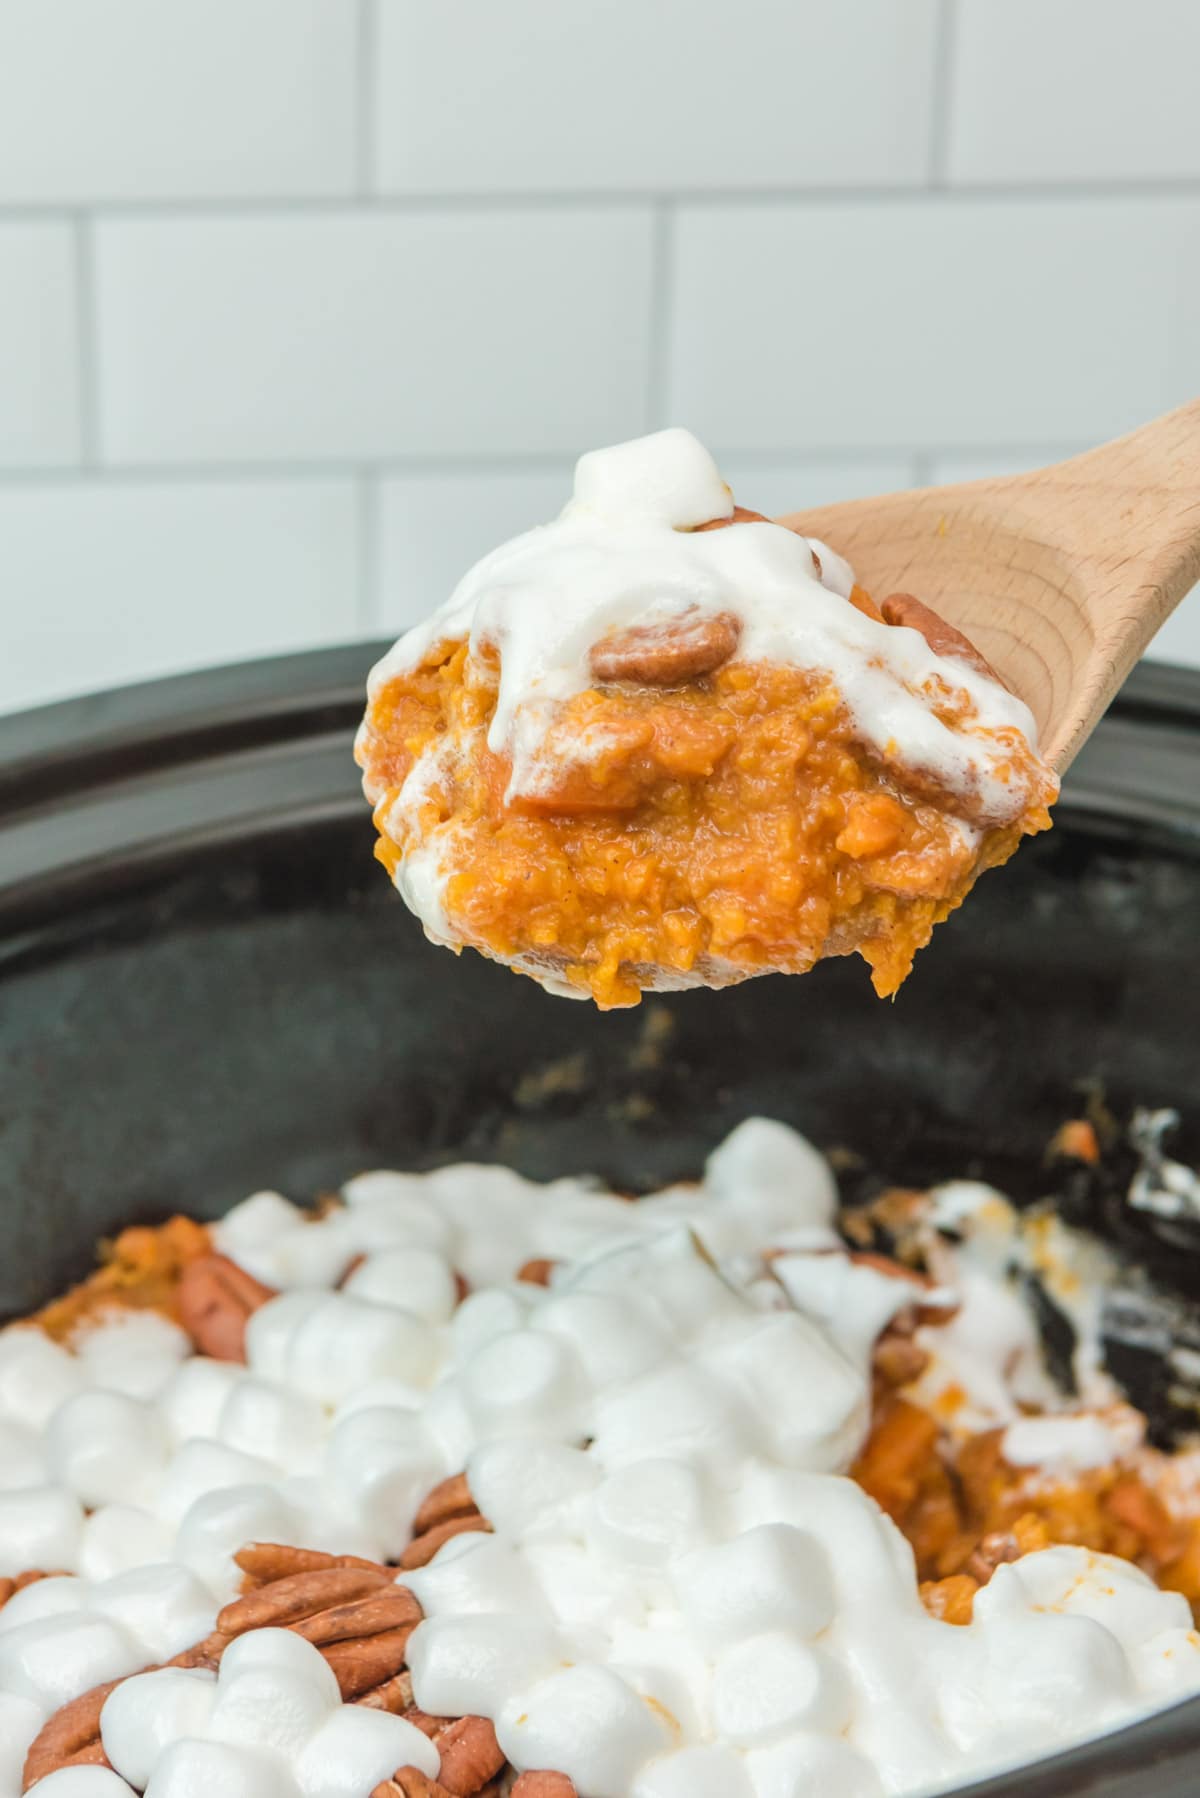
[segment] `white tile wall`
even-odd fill
[[[345,0],[4,0],[0,7],[0,204],[349,193],[356,169],[357,10]]]
[[[1197,74],[1200,69],[1200,6],[1190,0],[1042,0],[959,0],[954,28],[949,143],[950,177],[966,182],[1029,183],[1200,179],[1200,110],[1197,105]]]
[[[0,709],[193,666],[345,639],[361,632],[356,496],[351,481],[264,479],[256,482],[63,483],[53,488],[15,487],[0,493],[0,586],[7,618],[20,621],[0,657]]]
[[[645,423],[651,324],[651,217],[645,208],[611,207],[594,214],[566,208],[402,214],[358,212],[327,216],[108,220],[97,226],[96,277],[100,373],[100,441],[114,463],[361,459],[408,455],[565,452],[641,430]]]
[[[376,511],[378,532],[375,559],[376,583],[371,617],[379,630],[397,634],[446,599],[468,568],[497,544],[556,515],[570,496],[571,464],[566,459],[558,467],[535,470],[430,473],[396,476],[381,483]]]
[[[46,222],[33,224],[0,224],[0,467],[46,467],[74,461],[80,452],[79,375],[75,244],[66,226]]]
[[[1118,434],[1200,390],[1200,198],[966,201],[938,196],[899,204],[780,203],[681,207],[672,270],[668,395],[671,413],[730,447],[822,445],[933,449],[958,444],[1016,445],[1070,435],[1084,442]]]
[[[1200,0],[741,0],[439,0],[0,0],[0,707],[139,674],[397,626],[440,595],[496,539],[558,509],[577,450],[677,419],[706,434],[743,499],[766,511],[1054,459],[1200,393]],[[1192,599],[1162,633],[1159,650],[1200,665],[1200,601]]]
[[[455,0],[378,0],[377,183],[392,192],[627,191],[919,184],[928,176],[935,65],[936,0],[855,0],[852,17],[835,5],[780,4],[780,0],[740,0],[733,10],[684,0],[612,0],[584,5],[555,0]]]

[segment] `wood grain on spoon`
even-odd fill
[[[1118,440],[1065,462],[1027,474],[889,495],[787,515],[781,522],[830,543],[853,565],[858,581],[877,596],[900,591],[917,595],[963,632],[1030,707],[1038,724],[1043,752],[1059,771],[1066,769],[1155,631],[1200,577],[1200,399]]]

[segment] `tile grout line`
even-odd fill
[[[928,172],[928,188],[935,193],[945,191],[949,184],[949,154],[953,101],[954,67],[958,25],[957,0],[938,0],[937,30],[935,45]]]
[[[74,216],[73,238],[76,291],[76,352],[78,363],[80,447],[82,467],[94,470],[100,462],[100,444],[98,341],[93,231],[90,219],[85,212]]]
[[[502,213],[645,211],[663,205],[704,209],[750,205],[773,209],[838,206],[986,205],[1019,203],[1057,205],[1143,200],[1186,201],[1200,199],[1200,177],[1185,176],[1129,179],[1100,178],[1077,181],[956,182],[952,184],[811,186],[678,190],[517,191],[319,196],[223,197],[106,201],[87,206],[87,216],[92,222],[198,224],[283,217],[395,219],[433,214]],[[78,205],[66,202],[23,205],[0,202],[0,225],[52,222],[69,223],[82,216]]]
[[[294,461],[101,464],[86,466],[13,466],[0,469],[0,490],[42,485],[64,488],[87,483],[115,488],[137,484],[166,486],[243,483],[250,486],[275,482],[363,481],[376,483],[389,477],[485,478],[516,474],[569,473],[575,451],[459,456],[413,454],[359,461]],[[911,462],[915,454],[928,462],[940,459],[985,460],[989,457],[1058,460],[1079,452],[1087,445],[1058,443],[943,443],[918,452],[905,445],[806,446],[795,450],[712,444],[717,461],[754,463],[765,469],[817,469],[830,465],[850,467],[880,462]]]
[[[655,206],[652,230],[651,257],[651,302],[648,352],[648,374],[645,429],[656,430],[669,423],[666,413],[669,397],[669,359],[674,293],[674,268],[675,210],[672,201],[660,200]]]
[[[378,197],[374,192],[375,146],[375,61],[378,45],[378,19],[375,0],[358,0],[358,10],[355,79],[356,127],[355,141],[356,163],[356,192],[359,200],[374,203]]]

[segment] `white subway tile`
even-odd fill
[[[722,473],[739,503],[772,516],[908,488],[914,484],[915,470],[912,459],[900,456],[846,460],[828,456],[815,460],[809,457],[759,459],[744,453],[718,457]]]
[[[352,482],[318,480],[244,482],[72,483],[0,487],[0,588],[12,624],[0,655],[0,710],[172,671],[361,636],[356,493]]]
[[[80,454],[80,398],[75,257],[71,228],[59,223],[0,224],[0,466],[56,466],[74,462]]]
[[[933,456],[928,466],[928,485],[945,485],[1026,473],[1072,457],[1093,446],[1084,442],[1070,446],[1062,445],[1017,451],[1012,450],[959,452]]]
[[[915,184],[926,178],[937,20],[934,0],[854,0],[811,0],[790,7],[773,0],[649,0],[606,0],[604,5],[573,6],[560,0],[460,0],[453,5],[420,0],[378,0],[377,179],[386,192],[631,191]]]
[[[1012,200],[954,197],[860,206],[798,202],[682,207],[675,234],[668,388],[670,414],[728,449],[863,448],[887,452],[983,443],[1021,447],[1041,441],[1103,441],[1193,396],[1200,379],[1200,199]]]
[[[1102,0],[958,0],[952,36],[949,172],[951,180],[1001,183],[1200,177],[1200,130],[1197,125],[1196,73],[1200,68],[1200,8],[1194,0]]]
[[[0,7],[0,204],[266,195],[328,195],[350,191],[356,165],[356,9],[345,0],[5,0]]]
[[[381,631],[397,633],[419,620],[447,598],[469,566],[503,541],[556,516],[571,495],[572,464],[565,460],[558,469],[477,473],[435,472],[390,477],[379,484],[377,507],[376,591],[374,622]]]
[[[634,434],[644,427],[650,342],[651,220],[645,208],[550,209],[179,220],[108,220],[96,227],[103,454],[116,461],[164,462],[220,460],[377,458],[413,454],[571,453],[590,444]]]

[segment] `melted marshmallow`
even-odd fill
[[[377,1171],[347,1183],[343,1205],[312,1222],[277,1194],[254,1194],[217,1228],[222,1251],[283,1291],[250,1320],[247,1367],[179,1357],[171,1330],[102,1323],[71,1354],[27,1328],[0,1332],[0,1430],[14,1447],[9,1490],[0,1493],[0,1545],[10,1566],[63,1565],[69,1576],[32,1584],[0,1610],[0,1798],[15,1798],[27,1744],[56,1706],[95,1684],[164,1659],[207,1633],[238,1580],[231,1553],[249,1538],[274,1539],[381,1558],[399,1555],[419,1502],[439,1479],[463,1469],[494,1534],[453,1538],[423,1570],[404,1576],[427,1613],[409,1645],[416,1701],[431,1714],[487,1714],[516,1766],[560,1766],[585,1798],[784,1798],[809,1788],[848,1798],[912,1792],[1058,1746],[1200,1687],[1200,1652],[1184,1602],[1121,1561],[1057,1548],[999,1570],[965,1629],[936,1622],[921,1607],[910,1548],[862,1490],[843,1476],[867,1429],[872,1338],[911,1290],[837,1253],[834,1182],[822,1158],[784,1126],[753,1120],[712,1156],[704,1180],[629,1204],[583,1180],[538,1187],[499,1167],[449,1167],[424,1177]],[[339,1705],[322,1659],[296,1637],[267,1630],[240,1639],[213,1675],[153,1673],[119,1686],[102,1711],[102,1739],[117,1772],[80,1788],[55,1774],[45,1790],[85,1798],[146,1789],[150,1798],[357,1798],[405,1761],[436,1777],[436,1750],[399,1720]],[[515,1281],[515,1269],[534,1256],[557,1264],[548,1290]],[[114,1484],[113,1442],[132,1470],[128,1493]],[[144,1365],[133,1379],[126,1354],[136,1338]],[[474,1289],[454,1307],[455,1269]]]
[[[487,742],[514,758],[509,796],[535,794],[545,779],[544,739],[562,702],[592,685],[588,653],[609,632],[636,624],[656,623],[689,611],[733,613],[743,626],[738,659],[784,663],[827,673],[837,685],[861,739],[879,752],[938,779],[949,797],[969,794],[998,823],[1018,817],[1031,800],[1024,783],[1013,778],[1007,750],[984,733],[1016,730],[1036,747],[1035,723],[1025,704],[967,664],[935,655],[918,631],[879,624],[844,601],[854,577],[847,564],[820,545],[824,585],[807,540],[773,523],[742,523],[735,529],[695,532],[697,523],[732,516],[733,502],[713,460],[689,432],[673,429],[581,457],[572,500],[557,520],[500,546],[467,573],[447,602],[424,623],[407,632],[371,673],[372,696],[395,674],[415,668],[437,642],[469,638],[474,649],[491,644],[500,651],[500,688]],[[414,890],[406,899],[437,924],[440,899],[437,863],[421,864],[404,875]],[[958,730],[941,723],[930,703],[948,688],[966,693],[976,717]],[[436,775],[441,746],[430,750],[410,775],[403,804],[410,807]]]

